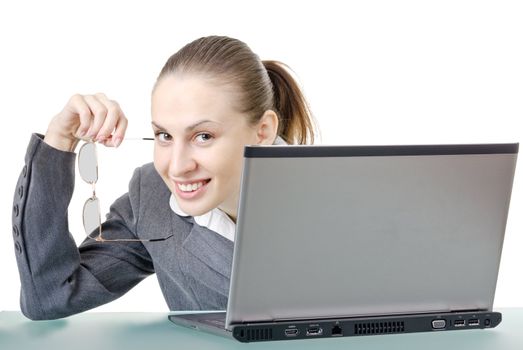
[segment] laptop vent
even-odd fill
[[[381,322],[363,323],[359,323],[355,324],[354,329],[356,335],[376,334],[399,333],[404,332],[405,330],[403,321],[391,322]]]
[[[246,340],[249,341],[255,341],[272,340],[273,338],[272,329],[270,328],[257,328],[252,329],[246,329],[245,332]]]

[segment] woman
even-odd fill
[[[169,58],[158,78],[152,93],[152,124],[155,135],[154,164],[146,164],[136,170],[129,186],[129,192],[115,201],[101,228],[105,240],[87,238],[78,249],[68,231],[67,210],[73,192],[74,178],[75,149],[80,139],[91,140],[110,147],[117,147],[124,138],[127,121],[119,105],[102,94],[73,96],[61,112],[52,119],[45,136],[34,134],[28,147],[25,166],[18,181],[13,214],[13,229],[17,259],[21,280],[21,310],[30,319],[56,319],[87,310],[118,298],[150,274],[156,273],[163,293],[170,310],[226,309],[244,145],[251,144],[313,143],[313,121],[305,100],[297,85],[281,63],[261,60],[242,41],[226,37],[212,36],[193,41]]]

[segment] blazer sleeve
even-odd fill
[[[43,142],[42,135],[32,134],[25,158],[25,165],[19,178],[15,192],[12,219],[16,258],[21,282],[20,304],[23,314],[30,319],[36,320],[61,318],[90,309],[117,299],[146,277],[155,272],[150,256],[141,242],[108,242],[102,243],[87,239],[78,248],[68,228],[68,208],[74,189],[75,153],[59,151]],[[129,184],[129,192],[118,199],[112,205],[102,228],[105,238],[136,238],[137,217],[139,202],[140,172],[138,168]]]

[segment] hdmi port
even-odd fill
[[[285,336],[288,337],[295,337],[299,334],[299,330],[296,328],[287,328],[289,329],[285,329]]]
[[[323,334],[323,330],[321,327],[317,326],[312,326],[308,328],[306,334],[308,336],[319,336]]]

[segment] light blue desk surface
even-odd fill
[[[19,312],[0,312],[0,350],[48,349],[57,350],[61,349],[76,350],[86,349],[93,350],[116,349],[132,350],[173,349],[342,349],[423,349],[496,350],[523,350],[523,308],[496,309],[503,313],[503,321],[497,328],[485,330],[471,330],[354,337],[285,341],[276,341],[244,344],[233,340],[174,325],[167,318],[168,313],[85,313],[54,321],[30,321]]]

